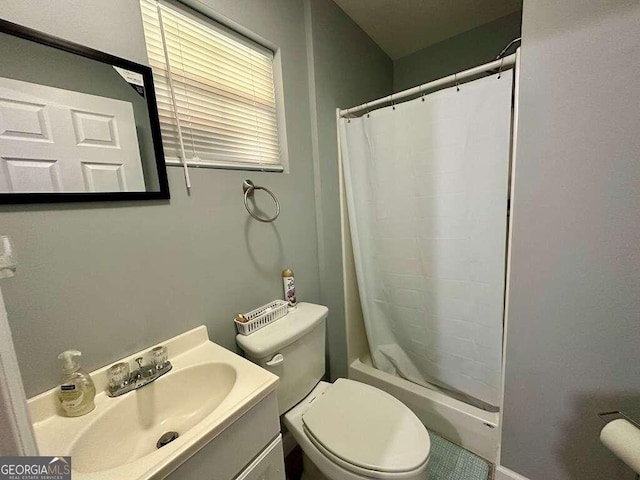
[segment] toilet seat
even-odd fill
[[[364,477],[404,478],[424,469],[429,458],[430,442],[427,430],[416,416],[404,404],[385,392],[374,387],[347,379],[338,379],[333,385],[329,384],[310,403],[301,416],[301,423],[305,434],[312,444],[330,461],[351,472]]]

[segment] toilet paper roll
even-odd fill
[[[619,458],[637,473],[640,473],[640,429],[625,419],[616,419],[606,424],[601,432],[600,437],[601,442]]]

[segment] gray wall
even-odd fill
[[[329,307],[328,330],[328,344],[331,378],[346,376],[347,371],[341,243],[336,124],[336,108],[346,108],[389,94],[392,88],[392,61],[332,0],[305,0],[308,21],[311,25],[309,42],[310,82],[314,153],[316,164],[316,180],[320,270],[321,300]]]
[[[499,52],[512,40],[520,36],[521,12],[516,12],[423,49],[394,61],[394,78],[393,85],[394,91],[399,91],[422,84],[487,62],[494,59]]]
[[[640,113],[638,101],[640,97],[640,3],[629,0],[603,2],[528,0],[524,4],[519,136],[514,205],[513,249],[507,345],[502,464],[534,480],[632,480],[634,474],[600,444],[597,438],[602,425],[597,412],[620,409],[640,419]]]
[[[206,323],[212,340],[235,349],[233,314],[248,310],[282,295],[281,269],[288,265],[295,270],[300,301],[320,301],[306,48],[304,5],[299,0],[244,1],[206,0],[212,8],[281,48],[291,174],[273,174],[191,169],[193,189],[188,197],[180,168],[169,168],[171,201],[17,206],[0,206],[0,230],[12,236],[19,254],[18,276],[3,282],[6,304],[28,397],[55,385],[60,375],[56,355],[66,348],[82,349],[84,367],[93,369],[196,326]],[[97,0],[44,2],[37,0],[3,1],[0,17],[141,63],[147,63],[138,0]],[[241,181],[247,177],[272,189],[279,197],[283,211],[275,224],[263,224],[250,220],[242,204]]]

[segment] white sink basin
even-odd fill
[[[185,433],[217,408],[231,391],[236,380],[236,371],[231,365],[223,363],[209,363],[185,368],[179,371],[173,372],[138,390],[126,394],[109,408],[105,408],[102,414],[94,417],[90,423],[72,444],[70,452],[74,469],[79,472],[92,472],[110,469],[136,460],[157,450],[156,443],[163,433],[174,431],[181,435]]]
[[[96,397],[96,410],[84,416],[75,418],[64,417],[58,409],[56,388],[29,400],[36,438],[41,455],[72,456],[73,479],[101,479],[160,478],[176,468],[225,428],[272,391],[277,386],[277,377],[233,353],[209,341],[205,327],[200,327],[166,342],[173,368],[170,372],[149,385],[115,398],[108,397],[104,391],[106,384],[106,367],[91,373],[99,393]],[[156,447],[157,441],[165,432],[178,432],[178,438],[160,449]],[[135,354],[124,361],[131,361],[140,354]]]

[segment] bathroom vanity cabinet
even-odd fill
[[[166,478],[172,480],[285,480],[284,461],[276,395],[273,391],[224,430]]]

